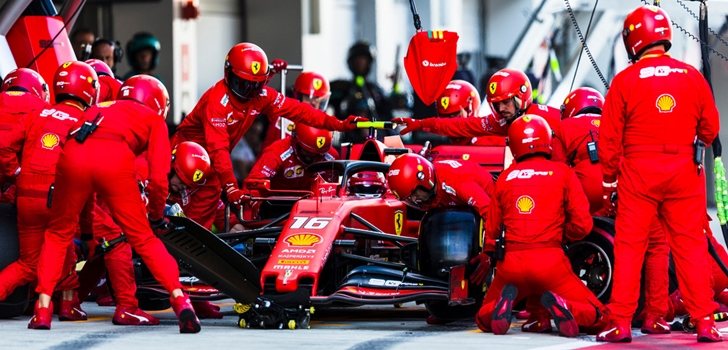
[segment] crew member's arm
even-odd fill
[[[20,165],[20,156],[22,153],[23,144],[30,126],[28,120],[31,118],[25,118],[22,122],[15,124],[9,132],[7,137],[0,140],[0,181],[5,182],[10,182],[18,173]]]
[[[603,181],[606,183],[614,183],[617,178],[617,171],[620,158],[623,152],[623,133],[625,121],[625,105],[623,96],[621,91],[620,76],[618,75],[613,79],[612,84],[606,96],[600,124],[598,151],[603,174]]]
[[[283,144],[290,145],[289,139],[283,139],[285,140],[280,140],[272,144],[264,150],[254,165],[245,180],[262,180],[271,179],[275,176],[284,160],[288,157],[292,156],[293,151],[290,146],[282,149],[280,146]]]
[[[710,145],[718,134],[720,121],[714,98],[711,90],[707,82],[702,75],[696,72],[696,79],[698,80],[695,85],[699,92],[694,96],[700,96],[697,101],[700,105],[700,109],[697,134],[699,139],[708,145]]]
[[[498,192],[499,185],[503,186],[499,181],[496,185],[495,193],[488,207],[487,219],[485,223],[484,244],[483,250],[486,252],[493,252],[495,249],[495,240],[501,235],[501,226],[503,222],[502,213],[499,201],[499,190]]]
[[[315,109],[311,106],[294,99],[286,98],[284,95],[269,87],[265,87],[267,91],[266,97],[268,100],[264,107],[263,114],[279,116],[284,115],[289,119],[296,123],[300,123],[323,129],[337,131],[349,131],[355,129],[354,121],[363,121],[368,119],[362,117],[350,116],[345,120],[340,120],[333,116],[329,115],[322,111]]]
[[[494,118],[487,116],[482,118],[462,118],[458,117],[454,118],[432,117],[418,120],[409,118],[396,118],[392,120],[398,123],[406,125],[406,128],[399,133],[403,134],[419,130],[446,136],[451,137],[460,137],[469,138],[474,137],[498,135],[496,126],[490,125],[495,122]]]
[[[168,195],[168,175],[170,171],[170,166],[171,160],[167,126],[163,119],[157,118],[153,120],[151,128],[147,151],[147,158],[149,166],[149,182],[147,189],[149,200],[148,206],[149,218],[153,221],[162,219],[163,217],[166,199]]]
[[[564,236],[566,240],[571,242],[580,240],[587,236],[591,231],[593,226],[593,220],[589,210],[589,203],[578,178],[574,172],[570,169],[563,169],[568,172],[567,179],[564,190],[564,199],[565,217]]]

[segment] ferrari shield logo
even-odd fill
[[[201,170],[197,169],[195,171],[193,175],[193,182],[197,182],[201,180],[204,174]]]
[[[253,61],[251,64],[251,72],[252,70],[253,74],[257,74],[260,70],[261,66],[260,62],[256,61]]]
[[[591,121],[591,124],[596,127],[600,127],[600,120],[598,119],[596,119]]]
[[[326,142],[326,141],[325,137],[317,137],[316,142],[317,147],[319,148],[323,148]]]
[[[312,83],[314,90],[318,90],[321,89],[322,85],[323,85],[323,81],[320,79],[317,78],[313,79]]]
[[[443,109],[447,109],[449,105],[449,97],[442,97],[440,101],[440,103]]]
[[[69,67],[72,63],[72,61],[67,61],[69,62],[65,62],[62,66],[64,69]]]
[[[492,94],[494,94],[496,90],[497,86],[497,83],[495,82],[493,82],[489,84],[489,92]]]
[[[404,221],[404,215],[403,211],[396,211],[394,216],[394,220],[395,234],[399,236],[402,232]]]

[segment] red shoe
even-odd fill
[[[645,334],[670,334],[671,330],[670,326],[663,317],[657,317],[652,315],[648,315],[643,322],[641,329],[641,332]]]
[[[629,327],[629,323],[619,323],[612,321],[606,329],[599,333],[596,337],[596,342],[608,342],[615,343],[630,342],[632,341],[631,328]]]
[[[579,333],[579,327],[568,307],[564,299],[549,291],[547,291],[542,295],[541,300],[542,305],[549,311],[561,336],[568,337],[576,337]]]
[[[428,315],[426,319],[426,323],[430,325],[441,325],[449,323],[448,321],[437,317],[433,315]]]
[[[82,309],[76,293],[74,291],[73,300],[65,300],[61,299],[58,314],[59,321],[82,321],[87,320],[87,316],[86,312]]]
[[[145,312],[137,307],[130,307],[118,306],[116,309],[112,319],[113,325],[135,326],[156,325],[160,324],[159,319]]]
[[[496,306],[491,317],[491,328],[494,334],[501,335],[506,334],[510,327],[512,319],[512,307],[518,293],[517,288],[513,285],[509,284],[504,287],[498,300],[497,301]]]
[[[196,333],[200,332],[201,328],[200,322],[196,315],[193,307],[188,296],[186,295],[176,297],[171,297],[170,300],[172,307],[178,319],[180,333]]]
[[[117,306],[114,299],[110,292],[108,284],[106,282],[98,286],[94,290],[96,297],[96,302],[98,306],[106,307],[113,306]]]
[[[201,319],[223,319],[223,314],[219,311],[220,307],[208,301],[192,301],[191,303],[194,309],[197,316]]]
[[[28,329],[49,330],[51,329],[51,324],[53,312],[53,308],[52,301],[48,308],[40,308],[37,301],[36,303],[33,316],[29,322]]]
[[[522,326],[521,328],[523,332],[536,333],[552,333],[551,319],[543,315],[537,315],[531,314],[531,315]]]
[[[697,321],[696,327],[697,333],[697,342],[722,342],[722,337],[720,333],[715,326],[715,323],[712,316],[708,316]]]

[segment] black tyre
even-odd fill
[[[11,263],[18,259],[19,253],[17,226],[16,219],[17,219],[15,207],[9,204],[0,204],[0,248],[0,269],[3,269]],[[27,285],[18,288],[7,298],[0,303],[0,318],[10,318],[22,315],[29,303],[29,289]]]
[[[597,217],[594,220],[594,227],[592,231],[586,238],[581,241],[570,244],[567,248],[566,253],[571,263],[574,272],[585,284],[603,303],[607,303],[611,295],[614,266],[614,255],[613,244],[608,237],[614,237],[614,220]]]

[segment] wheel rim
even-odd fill
[[[610,287],[613,273],[611,260],[605,250],[595,243],[587,241],[581,241],[573,244],[568,247],[567,255],[571,263],[573,271],[598,298],[602,298]]]

